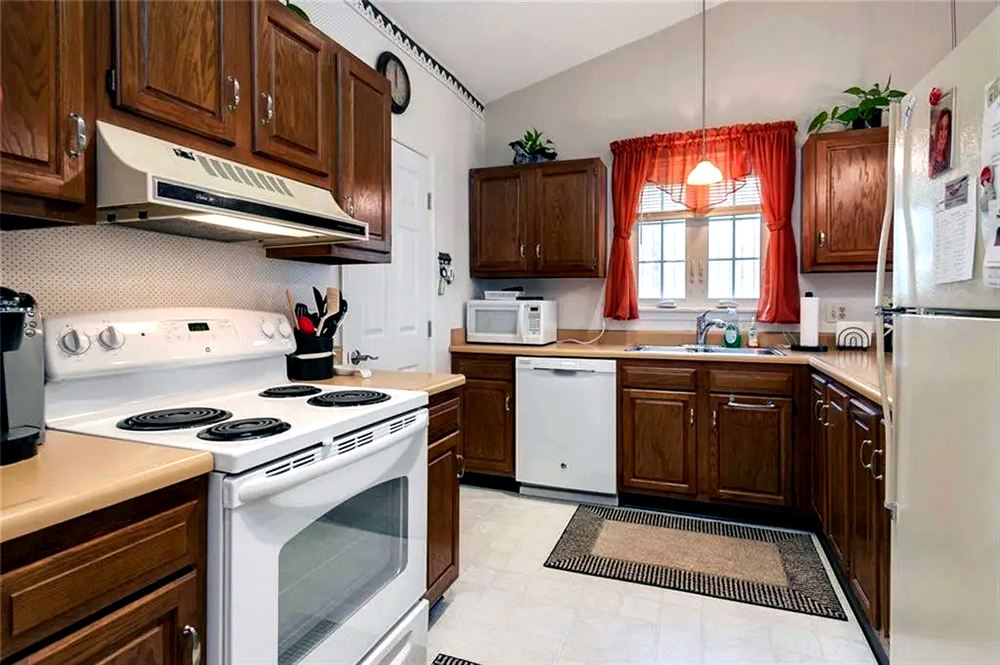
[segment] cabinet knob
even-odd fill
[[[827,246],[827,237],[825,231],[820,231],[819,235],[818,240],[819,247],[824,248]]]

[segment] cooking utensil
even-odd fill
[[[304,315],[299,318],[299,329],[307,335],[313,335],[316,330],[314,325],[311,319],[307,316]]]
[[[294,307],[294,316],[296,322],[300,321],[303,317],[308,318],[308,309],[305,304],[300,303],[296,303]]]
[[[324,319],[323,324],[318,334],[320,337],[331,338],[336,334],[337,328],[337,321],[334,314],[332,314]]]
[[[326,313],[326,302],[323,296],[320,292],[316,287],[312,287],[312,290],[318,313],[319,317],[323,317]]]
[[[291,289],[286,289],[286,296],[289,308],[289,312],[292,318],[292,323],[297,329],[298,323],[298,317],[296,314],[296,307],[294,298]]]

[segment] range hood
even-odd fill
[[[228,242],[263,240],[268,245],[361,241],[368,240],[368,223],[355,220],[342,210],[328,190],[289,179],[103,122],[97,121],[97,222]]]

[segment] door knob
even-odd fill
[[[371,360],[378,360],[380,356],[368,354],[363,353],[356,349],[351,352],[349,359],[353,365],[356,365]]]

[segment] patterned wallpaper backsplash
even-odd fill
[[[340,268],[269,259],[261,246],[251,243],[231,244],[122,228],[91,226],[0,232],[0,285],[32,294],[38,302],[43,317],[126,308],[194,306],[226,307],[286,313],[285,289],[291,287],[298,301],[313,303],[310,287],[340,286]]]

